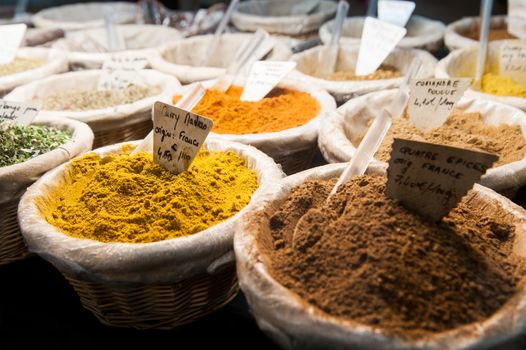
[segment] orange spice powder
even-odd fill
[[[215,90],[207,90],[206,94],[191,112],[210,118],[215,122],[212,131],[222,134],[243,134],[275,132],[303,125],[318,115],[320,110],[320,104],[307,93],[283,88],[275,88],[263,99],[257,102],[250,102],[240,101],[243,87],[233,86],[225,93]],[[181,96],[173,96],[173,104],[179,100]]]

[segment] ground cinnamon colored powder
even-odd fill
[[[514,227],[492,210],[476,207],[465,198],[441,223],[431,223],[408,210],[398,202],[385,196],[385,176],[364,175],[350,180],[328,203],[324,202],[335,181],[309,181],[296,188],[270,219],[270,234],[261,234],[257,241],[271,274],[283,285],[301,296],[304,300],[331,315],[348,319],[379,328],[386,332],[408,338],[420,337],[484,319],[493,314],[515,293],[526,271],[524,260],[512,254]],[[292,247],[292,238],[297,225],[297,242]]]
[[[479,113],[464,113],[459,110],[454,110],[449,117],[445,124],[438,128],[423,133],[409,121],[407,112],[401,117],[393,120],[393,124],[375,156],[378,160],[388,161],[390,157],[391,147],[394,138],[400,138],[446,145],[497,154],[499,158],[494,167],[523,159],[526,155],[526,140],[522,134],[520,126],[503,124],[496,126],[489,125],[484,123]],[[358,145],[363,135],[357,140],[353,140],[353,144]]]
[[[498,40],[513,39],[517,39],[517,37],[513,35],[508,32],[507,28],[494,28],[496,29],[491,28],[488,34],[488,40],[491,41]],[[480,28],[476,27],[474,27],[471,31],[461,34],[468,38],[478,41],[479,39],[480,32]]]
[[[330,75],[325,79],[338,81],[347,80],[373,80],[390,79],[400,77],[400,73],[395,67],[385,66],[381,68],[370,74],[362,76],[357,76],[354,72],[350,71],[338,71]]]
[[[275,88],[264,98],[257,102],[240,101],[243,87],[233,86],[225,93],[215,90],[207,90],[205,95],[191,112],[210,118],[214,121],[213,132],[224,134],[243,134],[275,132],[304,125],[319,114],[320,106],[316,100],[307,93],[283,88]],[[173,104],[179,100],[181,96],[173,96]]]

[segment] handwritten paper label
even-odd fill
[[[25,102],[18,102],[12,101],[0,100],[0,122],[12,121],[18,124],[23,125],[27,125],[31,123],[36,116],[38,114],[39,110],[36,104]]]
[[[526,39],[526,2],[523,0],[508,0],[508,32],[512,34],[521,39]]]
[[[297,62],[282,61],[258,61],[253,64],[242,94],[240,100],[245,101],[255,102],[260,100],[266,96],[287,74],[295,68]]]
[[[146,57],[133,56],[129,55],[112,55],[109,59],[105,60],[102,69],[98,84],[98,90],[111,90],[124,89],[133,83],[140,84],[138,72],[146,66],[148,62]]]
[[[387,0],[379,0],[378,3],[378,18],[383,21],[402,27],[405,27],[411,16],[416,6],[415,2],[409,1]]]
[[[391,52],[406,33],[406,29],[371,17],[367,17],[364,24],[359,51],[356,67],[355,75],[367,75],[372,73],[378,69],[378,68]]]
[[[392,147],[391,157],[388,168],[387,193],[390,197],[398,199],[407,206],[424,216],[436,221],[446,215],[487,171],[498,158],[496,155],[447,146],[395,138]]]
[[[179,173],[188,169],[212,128],[213,124],[212,120],[184,110],[177,107],[160,102],[155,102],[153,110],[154,152],[154,161],[163,166],[168,170],[175,173]]]
[[[24,37],[27,27],[25,24],[13,24],[11,25],[4,25],[0,26],[0,64],[7,64],[14,60],[18,49],[20,46]]]
[[[410,82],[410,97],[408,105],[408,110],[410,121],[418,128],[424,131],[427,131],[433,128],[440,127],[447,119],[451,111],[469,86],[471,78],[457,78],[455,79],[415,79]]]
[[[523,43],[515,41],[505,41],[500,48],[500,70],[498,74],[511,77],[515,82],[526,85],[526,45]]]

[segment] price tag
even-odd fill
[[[38,114],[39,110],[36,104],[25,102],[16,102],[12,101],[0,100],[0,122],[11,121],[21,125],[29,125]]]
[[[146,66],[148,62],[146,57],[142,57],[127,55],[113,55],[103,63],[101,75],[99,79],[97,87],[99,91],[104,90],[111,90],[124,89],[133,83],[140,84],[138,72]]]
[[[521,39],[526,39],[526,2],[523,0],[508,0],[508,32],[517,37]]]
[[[6,25],[0,26],[0,43],[1,47],[0,52],[0,64],[7,64],[14,60],[18,49],[20,46],[24,37],[27,27],[25,24],[14,24],[10,25]]]
[[[387,0],[379,0],[378,3],[378,19],[401,27],[405,27],[411,16],[416,6],[415,2],[409,1]]]
[[[505,41],[500,48],[500,70],[498,74],[511,77],[515,82],[526,85],[526,44],[519,42]]]
[[[255,102],[264,98],[287,74],[295,68],[296,62],[283,61],[285,62],[277,61],[258,61],[253,64],[242,94],[240,100],[245,101]]]
[[[179,173],[188,169],[212,128],[213,124],[212,120],[170,105],[160,102],[155,102],[153,109],[154,153],[154,161],[163,166],[168,170],[175,173]]]
[[[410,97],[408,107],[409,119],[416,127],[424,131],[439,127],[446,121],[450,113],[456,104],[470,85],[471,78],[457,78],[455,79],[415,79],[410,82]]]
[[[378,69],[378,68],[391,52],[406,33],[406,29],[371,17],[367,17],[364,24],[359,51],[356,67],[355,75],[367,75],[372,73]]]
[[[496,155],[447,146],[401,139],[395,139],[392,146],[391,158],[388,166],[387,194],[391,197],[399,200],[411,209],[428,218],[437,221],[447,214],[486,172],[498,158]]]

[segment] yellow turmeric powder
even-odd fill
[[[193,234],[206,229],[231,217],[249,203],[252,194],[258,187],[257,174],[245,165],[245,160],[233,152],[218,152],[203,150],[199,152],[188,171],[175,175],[154,162],[151,154],[142,151],[132,157],[128,155],[129,149],[124,149],[117,153],[103,156],[91,153],[72,161],[67,167],[62,183],[37,201],[41,214],[49,223],[68,235],[105,242],[147,243]]]
[[[481,90],[484,92],[496,95],[503,96],[512,96],[526,98],[526,88],[522,85],[517,83],[511,78],[506,76],[502,76],[490,73],[487,73],[483,75],[481,83]]]
[[[318,115],[320,110],[318,102],[307,93],[283,88],[275,88],[263,99],[257,102],[240,101],[243,87],[233,86],[225,93],[215,90],[207,90],[205,95],[191,112],[210,118],[214,121],[213,132],[224,134],[245,134],[271,132],[275,132],[303,125]],[[173,103],[177,102],[181,96],[173,96]]]

